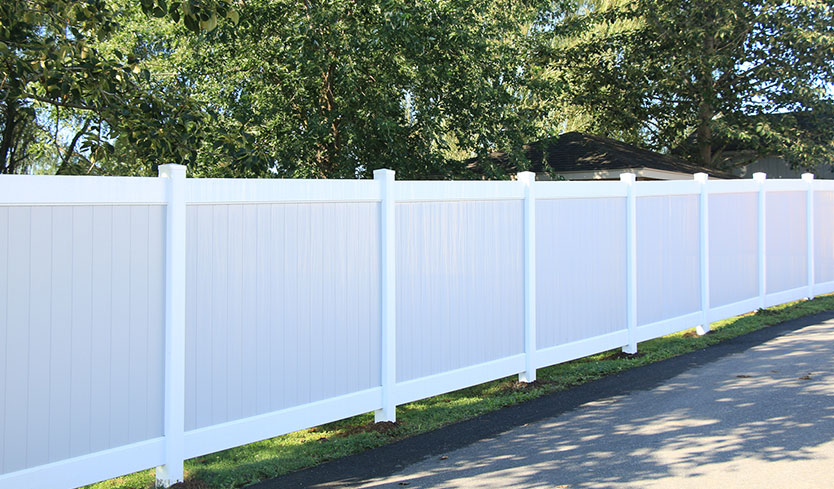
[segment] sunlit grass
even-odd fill
[[[562,364],[538,370],[538,383],[527,385],[518,383],[514,376],[397,407],[397,425],[374,425],[371,413],[189,460],[185,464],[186,480],[206,482],[206,487],[218,489],[236,488],[389,443],[395,440],[436,429],[447,425],[625,370],[704,348],[741,335],[792,319],[834,309],[834,294],[807,301],[797,301],[711,324],[711,334],[698,337],[691,330],[640,343],[637,356],[621,355],[617,349]],[[153,487],[153,471],[149,470],[89,486],[93,488],[143,489]]]

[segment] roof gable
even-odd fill
[[[738,178],[726,172],[693,164],[675,157],[658,153],[616,140],[600,136],[577,132],[569,132],[553,138],[549,138],[524,145],[522,149],[526,157],[531,163],[531,171],[560,173],[565,172],[611,170],[646,168],[674,172],[691,174],[703,172],[719,178]],[[508,154],[504,152],[494,152],[488,156],[494,162],[509,170],[511,166]]]

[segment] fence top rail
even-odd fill
[[[711,194],[734,193],[751,193],[758,192],[760,187],[757,181],[750,179],[738,180],[710,180],[707,184],[707,191]]]
[[[166,203],[166,180],[154,177],[53,176],[48,175],[1,175],[0,180],[0,205],[160,205]],[[375,180],[229,179],[188,178],[186,182],[186,200],[187,204],[330,202],[380,202],[382,198],[380,182]],[[394,183],[396,202],[468,201],[524,200],[524,183],[516,181],[409,181],[399,180]],[[534,184],[536,199],[557,199],[625,197],[628,185],[618,181],[539,181]],[[693,180],[669,181],[639,181],[634,183],[634,193],[636,197],[698,194],[702,184]],[[735,180],[709,180],[706,186],[710,194],[756,192],[761,184],[751,179]],[[798,179],[766,179],[763,188],[771,192],[806,191],[809,183]],[[834,180],[813,180],[812,187],[818,191],[834,191]]]
[[[809,188],[807,182],[799,179],[767,179],[764,183],[764,188],[766,191],[777,192],[801,191],[805,191]]]
[[[667,181],[639,181],[634,183],[634,193],[636,197],[664,196],[687,195],[699,194],[701,191],[701,183],[694,180],[669,180]]]
[[[233,204],[313,202],[381,202],[381,190],[379,182],[372,180],[332,180],[320,179],[314,180],[286,179],[200,179],[187,179],[186,186],[186,203],[191,204]]]
[[[524,183],[517,181],[396,181],[394,186],[396,202],[439,202],[474,201],[524,200]]]
[[[36,205],[157,205],[166,203],[166,180],[153,177],[121,177],[22,175],[1,175],[0,180],[0,206],[21,205],[27,206]]]
[[[815,180],[813,184],[814,190],[821,191],[834,191],[834,180]]]
[[[627,185],[619,181],[543,181],[535,183],[535,191],[536,199],[566,199],[599,198],[626,197],[627,193]]]

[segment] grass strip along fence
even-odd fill
[[[437,429],[449,424],[473,418],[486,413],[588,382],[609,375],[708,347],[727,340],[786,321],[834,309],[834,294],[788,303],[713,323],[709,334],[699,337],[692,329],[640,343],[638,355],[626,355],[616,349],[539,370],[537,381],[529,384],[519,383],[514,376],[422,400],[398,407],[397,423],[375,423],[371,413],[188,460],[185,465],[186,481],[182,486],[203,489],[227,489],[236,488],[322,463],[327,461],[384,445],[400,439]],[[146,489],[154,486],[154,472],[149,470],[87,486],[91,489]]]

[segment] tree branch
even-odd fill
[[[68,102],[64,102],[43,97],[28,93],[23,93],[24,96],[31,99],[45,103],[58,107],[71,108],[88,111],[97,112],[101,109],[99,107],[80,104]]]
[[[72,157],[76,145],[81,136],[85,133],[88,128],[90,123],[90,119],[86,119],[84,125],[75,135],[71,141],[62,158],[62,160],[57,171],[58,174],[65,174],[68,168],[70,158]],[[56,139],[56,146],[59,152],[63,152],[58,143]]]

